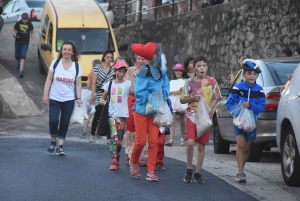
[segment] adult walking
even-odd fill
[[[98,104],[100,100],[104,92],[103,86],[108,82],[112,80],[113,80],[113,76],[114,72],[113,68],[111,65],[113,62],[114,58],[113,51],[111,50],[106,50],[103,55],[102,60],[101,58],[101,63],[94,66],[93,74],[92,79],[92,95],[90,103],[93,104],[96,99]],[[99,104],[95,107],[96,111],[92,122],[91,135],[90,142],[95,144],[95,134],[97,127],[99,119],[103,107],[104,106]],[[110,133],[107,133],[107,139],[110,139]]]
[[[53,154],[57,143],[57,137],[58,139],[58,147],[56,150],[56,155],[61,156],[65,156],[64,148],[63,147],[66,137],[70,120],[74,107],[75,99],[79,107],[82,105],[81,96],[81,77],[82,73],[80,65],[78,63],[79,54],[74,44],[66,41],[61,47],[59,54],[58,59],[53,60],[50,66],[47,78],[45,84],[44,91],[43,102],[48,105],[49,103],[49,125],[51,138],[51,142],[46,153]]]
[[[129,161],[131,157],[133,147],[135,142],[136,136],[136,131],[135,127],[133,111],[133,107],[135,103],[136,100],[134,94],[130,94],[128,100],[128,104],[129,116],[126,121],[126,126],[127,132],[125,133],[126,147],[125,152],[126,158],[126,162],[130,162]],[[142,66],[146,65],[148,61],[144,58],[140,56],[136,55],[136,61],[135,66],[129,68],[126,77],[124,78],[128,80],[134,82],[136,74],[138,74],[139,71]],[[147,156],[147,152],[148,148],[146,144],[144,147],[139,160],[139,165],[142,166],[147,166],[147,163],[143,160],[145,160]]]
[[[13,29],[12,33],[15,38],[15,57],[18,63],[16,69],[19,70],[19,77],[23,79],[24,74],[23,74],[26,55],[29,44],[30,38],[30,33],[31,35],[31,43],[33,47],[34,45],[35,35],[32,23],[29,21],[29,17],[27,13],[23,13],[21,16],[22,19],[16,23]]]
[[[139,164],[138,164],[141,153],[146,143],[147,136],[148,138],[148,171],[146,180],[151,181],[159,181],[159,178],[154,173],[156,165],[158,146],[158,139],[159,127],[153,123],[154,115],[146,112],[147,100],[152,93],[161,91],[163,97],[157,102],[167,101],[170,89],[169,80],[166,74],[165,58],[160,45],[150,42],[144,45],[142,44],[132,44],[132,50],[138,55],[150,61],[148,65],[141,67],[135,79],[134,86],[134,92],[136,100],[133,109],[135,110],[134,115],[134,119],[136,131],[136,139],[130,161],[130,169],[131,175],[135,178],[139,178],[140,176]]]

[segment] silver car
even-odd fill
[[[265,110],[258,116],[259,120],[257,122],[257,136],[256,140],[252,142],[248,158],[248,162],[256,162],[260,161],[263,150],[269,151],[273,147],[277,147],[276,140],[276,121],[277,109],[281,94],[285,84],[298,65],[300,61],[299,57],[290,58],[286,57],[275,58],[256,60],[259,65],[262,72],[258,75],[257,84],[262,86],[266,95],[267,102]],[[229,152],[231,142],[232,143],[236,143],[236,139],[233,130],[233,119],[225,105],[230,89],[226,88],[221,90],[221,92],[223,97],[216,107],[216,110],[213,116],[213,134],[214,152],[218,154],[225,154]],[[242,71],[239,71],[232,86],[234,86],[242,81]]]
[[[283,178],[285,182],[288,186],[300,186],[300,152],[299,154],[300,146],[300,125],[299,121],[300,107],[300,64],[294,73],[281,96],[278,108],[277,117],[276,131],[277,135],[277,144],[281,153],[281,167]]]
[[[45,2],[45,0],[13,0],[9,2],[8,3],[4,8],[1,16],[3,17],[4,21],[4,23],[16,22],[20,19],[21,15],[25,12],[29,15],[30,21],[39,21],[41,18],[41,16]]]

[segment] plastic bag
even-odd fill
[[[167,102],[165,101],[163,101],[162,108],[162,112],[158,113],[156,113],[153,122],[154,124],[159,126],[162,127],[171,127],[173,123],[173,116],[171,112]]]
[[[83,104],[79,107],[77,103],[75,103],[73,113],[71,117],[70,123],[74,124],[78,123],[83,125],[84,121],[84,120],[88,119],[87,108],[86,109],[86,104]]]
[[[146,105],[146,108],[145,113],[148,114],[163,113],[163,104],[161,103],[165,102],[163,100],[162,90],[159,90],[154,92],[149,95],[148,101]]]
[[[83,102],[87,102],[90,101],[92,93],[92,90],[85,88],[83,89],[82,90],[81,99]]]
[[[94,113],[95,113],[96,109],[95,110],[95,105],[94,104],[92,105],[88,102],[84,102],[85,105],[87,110],[87,114],[90,115]]]
[[[234,125],[240,129],[241,129],[246,132],[252,132],[256,127],[254,115],[253,111],[250,110],[244,107],[242,102],[240,102],[240,103],[234,106],[233,108],[230,112],[233,117],[234,117],[233,122]]]
[[[210,108],[206,103],[202,97],[201,97],[198,103],[198,105],[196,111],[196,115],[195,122],[197,131],[197,135],[198,139],[200,137],[209,130],[212,125],[212,122],[209,116],[210,110]]]
[[[169,98],[171,99],[172,105],[174,112],[184,113],[186,111],[188,104],[181,104],[180,101],[180,96],[178,95],[176,96],[170,96]]]

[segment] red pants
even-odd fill
[[[128,98],[128,112],[129,116],[126,120],[126,130],[130,132],[134,132],[136,131],[135,129],[134,116],[133,114],[134,110],[132,109],[134,104],[135,104],[135,100],[136,100],[134,95],[132,94],[130,94]]]
[[[163,163],[164,153],[164,149],[166,137],[165,133],[160,134],[160,133],[159,131],[158,142],[158,149],[156,162],[159,163]]]
[[[136,112],[134,112],[134,119],[136,131],[136,140],[133,149],[131,157],[131,163],[136,165],[139,161],[140,156],[143,149],[146,144],[147,135],[148,133],[148,172],[154,172],[156,164],[158,142],[158,139],[159,127],[153,123],[153,121],[154,117],[149,116],[145,116]]]

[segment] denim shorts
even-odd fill
[[[29,44],[27,43],[23,43],[15,42],[15,56],[16,60],[20,61],[18,60],[22,59],[26,59],[26,55]]]
[[[242,135],[244,136],[247,141],[251,141],[256,140],[256,128],[251,132],[246,132],[241,129],[237,128],[239,127],[234,126],[234,132],[235,136]]]

